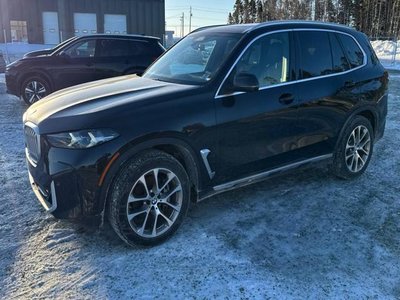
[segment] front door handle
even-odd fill
[[[279,102],[282,104],[286,105],[290,104],[294,101],[294,97],[293,95],[289,93],[284,93],[286,94],[282,94],[279,98]]]

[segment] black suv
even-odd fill
[[[5,60],[3,56],[3,54],[0,50],[0,73],[4,73],[6,68],[6,64]]]
[[[117,234],[127,243],[154,244],[164,240],[174,232],[182,222],[191,201],[198,201],[219,193],[259,181],[277,173],[315,162],[328,162],[337,176],[348,179],[361,175],[368,166],[375,142],[383,136],[387,111],[387,98],[388,74],[381,65],[365,35],[347,27],[332,24],[309,22],[272,22],[263,24],[220,26],[198,30],[185,38],[168,51],[139,78],[133,75],[94,82],[58,92],[31,106],[23,117],[26,139],[26,150],[30,180],[35,194],[46,210],[59,218],[69,218],[93,215],[106,215]]]
[[[22,97],[28,105],[37,101],[55,91],[78,84],[128,74],[140,74],[157,58],[165,51],[158,38],[153,37],[129,35],[90,35],[71,39],[54,48],[53,52],[49,54],[49,50],[29,53],[23,58],[7,66],[6,75],[7,92]]]

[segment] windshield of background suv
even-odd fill
[[[190,35],[184,39],[171,49],[146,71],[143,77],[164,81],[188,84],[203,84],[212,80],[218,70],[237,44],[242,34],[222,33],[213,33],[199,32]]]
[[[73,37],[68,39],[55,46],[55,47],[50,50],[52,50],[52,54],[57,51],[61,48],[63,47],[72,41],[78,38],[75,36]]]

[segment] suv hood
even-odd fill
[[[23,117],[24,122],[28,121],[38,125],[41,123],[47,123],[51,120],[55,120],[66,117],[75,117],[84,116],[89,114],[100,113],[118,106],[124,105],[128,105],[139,102],[143,103],[164,95],[188,90],[198,88],[197,86],[184,85],[164,82],[139,77],[135,75],[128,75],[88,83],[79,85],[58,91],[33,104],[26,112]],[[57,124],[52,122],[54,126],[53,130],[56,130]]]
[[[45,49],[33,51],[27,53],[22,57],[25,58],[30,57],[34,57],[46,55],[50,55],[54,50],[49,48],[47,49]]]

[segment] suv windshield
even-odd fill
[[[237,44],[242,34],[211,33],[199,32],[190,35],[184,39],[171,49],[146,71],[143,77],[164,81],[188,84],[203,84],[213,79],[218,70]]]

